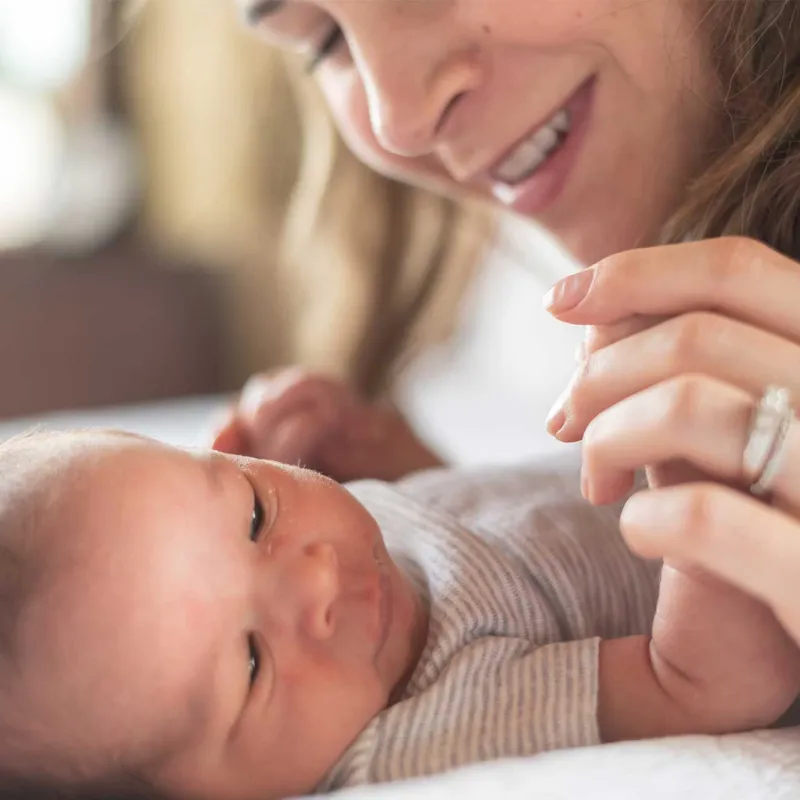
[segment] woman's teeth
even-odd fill
[[[563,142],[571,127],[571,118],[568,110],[562,109],[546,124],[521,143],[493,172],[492,177],[497,180],[510,185],[514,185],[531,176],[553,153]]]

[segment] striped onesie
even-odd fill
[[[575,469],[550,463],[546,467],[463,472],[444,470],[418,474],[393,485],[364,480],[348,487],[378,521],[391,554],[426,599],[430,609],[429,635],[424,652],[401,701],[379,714],[349,748],[319,788],[325,790],[425,776],[484,760],[531,755],[545,750],[598,744],[597,703],[599,639],[649,633],[657,599],[660,564],[636,559],[624,545],[618,530],[618,510],[593,509],[580,497]]]

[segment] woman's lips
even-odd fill
[[[570,130],[563,143],[530,177],[513,186],[500,183],[493,183],[492,191],[496,198],[505,205],[524,215],[538,215],[557,200],[564,190],[575,167],[585,141],[590,122],[597,81],[594,77],[584,83],[571,99],[566,107],[570,113],[572,121]]]

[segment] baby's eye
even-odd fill
[[[265,515],[263,506],[258,496],[257,492],[254,491],[254,503],[251,520],[250,540],[257,543],[265,521]]]
[[[260,669],[260,663],[261,659],[256,638],[251,635],[248,637],[249,659],[249,682],[251,687],[256,683]]]

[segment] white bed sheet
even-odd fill
[[[627,743],[549,753],[529,759],[488,762],[430,778],[391,785],[365,787],[343,793],[342,800],[435,800],[454,798],[461,800],[626,800],[797,800],[800,796],[800,729],[716,737],[688,737]]]
[[[0,420],[0,441],[38,427],[55,430],[77,428],[107,428],[127,431],[150,437],[180,447],[196,447],[207,445],[215,416],[225,407],[225,397],[195,397],[138,405],[57,412],[49,414],[8,420]]]

